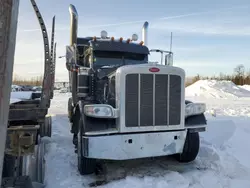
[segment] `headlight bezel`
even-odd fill
[[[204,103],[188,103],[187,105],[186,103],[185,110],[185,117],[187,117],[195,115],[203,114],[206,110],[206,104]]]
[[[89,105],[84,105],[84,114],[87,116],[97,118],[117,118],[118,112],[117,114],[117,110],[110,105],[106,104],[87,104]]]

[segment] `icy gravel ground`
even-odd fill
[[[211,98],[206,95],[192,96],[186,96],[193,101],[203,101],[207,103],[207,109],[206,116],[208,120],[207,132],[201,133],[201,145],[199,154],[195,162],[187,164],[179,164],[169,157],[162,157],[155,159],[147,159],[108,163],[108,172],[106,177],[107,183],[99,187],[116,188],[152,188],[223,188],[250,188],[250,146],[250,115],[250,98],[242,96],[240,98],[234,97],[228,99],[229,94],[227,96],[223,90],[223,94],[228,98]],[[52,138],[48,140],[46,159],[46,180],[47,188],[52,188],[56,187],[65,188],[77,188],[88,187],[94,182],[98,180],[95,176],[81,176],[77,170],[77,159],[72,142],[72,136],[70,133],[70,126],[67,117],[67,106],[68,94],[64,93],[56,93],[51,105],[50,113],[53,115],[53,133]],[[221,95],[217,93],[213,94],[217,96]],[[230,93],[236,93],[231,90]],[[199,90],[195,92],[201,93]]]

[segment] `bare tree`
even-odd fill
[[[235,76],[235,80],[237,85],[243,85],[244,83],[245,68],[244,65],[241,64],[239,65],[234,68]]]
[[[245,73],[245,69],[244,65],[241,64],[239,65],[234,68],[234,73],[235,71],[236,76],[243,77]]]

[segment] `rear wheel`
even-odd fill
[[[14,188],[20,184],[20,188],[22,188],[22,184],[26,185],[27,188],[27,181],[30,181],[35,182],[42,185],[44,181],[45,171],[45,157],[44,159],[45,151],[45,144],[38,135],[38,140],[36,146],[35,144],[34,152],[35,153],[19,157],[15,157],[10,155],[5,154],[4,161],[4,165],[2,177],[4,177],[6,181],[4,185],[8,186],[6,187],[11,187],[12,183]],[[18,177],[17,179],[13,177]],[[24,177],[28,177],[28,179],[26,178]]]
[[[22,175],[26,175],[29,176],[32,181],[32,182],[36,182],[42,184],[43,184],[45,175],[45,157],[44,159],[45,153],[45,144],[41,138],[39,136],[38,138],[38,143],[35,147],[34,153],[32,155],[24,156],[23,158]]]
[[[40,136],[43,137],[48,136],[46,137],[51,137],[52,131],[52,117],[50,116],[46,116],[48,117],[45,117],[44,123],[41,123],[40,126]]]
[[[83,156],[83,152],[84,146],[81,137],[82,137],[82,133],[83,123],[84,123],[82,118],[80,116],[79,119],[79,130],[77,140],[78,140],[77,144],[77,148],[78,164],[78,169],[81,175],[85,175],[94,173],[96,169],[96,160],[94,159],[88,158]]]
[[[72,102],[72,98],[69,98],[68,101],[68,117],[70,122],[72,123],[73,119],[72,121],[73,107]]]
[[[199,152],[200,143],[199,134],[198,132],[192,132],[192,133],[188,131],[187,134],[183,150],[184,151],[180,154],[176,154],[175,157],[177,161],[185,163],[189,162],[194,161],[197,156]]]

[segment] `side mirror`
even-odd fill
[[[173,66],[173,53],[168,53],[170,54],[165,55],[165,65],[172,66]]]
[[[66,46],[66,67],[70,72],[74,67],[78,66],[77,63],[76,51],[75,46]]]

